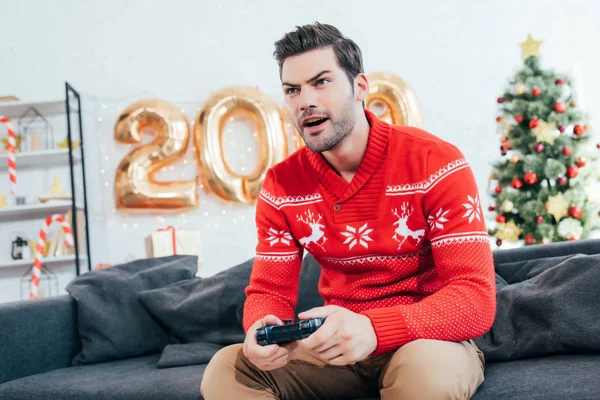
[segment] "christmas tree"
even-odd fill
[[[503,241],[517,242],[521,239],[528,245],[586,238],[600,227],[599,205],[588,199],[589,189],[598,182],[598,170],[594,166],[600,144],[594,146],[590,141],[592,136],[584,114],[577,109],[571,78],[565,74],[559,74],[552,70],[540,68],[539,48],[542,41],[534,41],[530,34],[527,40],[521,44],[524,64],[509,83],[502,96],[497,99],[499,110],[497,121],[501,144],[501,159],[494,163],[491,181],[495,181],[495,188],[491,196],[495,203],[488,209],[495,214],[495,226],[490,225],[489,233],[497,239],[497,245],[501,245]]]

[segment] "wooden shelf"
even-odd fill
[[[6,222],[11,221],[28,219],[43,218],[55,213],[62,214],[71,209],[72,202],[63,200],[59,201],[51,201],[44,203],[29,205],[13,206],[2,208],[0,208],[0,221]]]
[[[29,267],[33,265],[34,259],[20,260],[14,260],[0,260],[0,269],[7,268]],[[68,255],[64,256],[50,257],[43,260],[43,266],[50,266],[68,263],[75,263],[75,255]],[[87,260],[87,256],[80,256],[80,260]]]
[[[25,102],[21,101],[0,103],[0,115],[4,115],[12,119],[20,118],[24,114],[32,107],[38,110],[43,116],[53,116],[66,114],[66,104],[64,99],[62,100],[40,102]],[[76,106],[72,106],[71,110],[76,112]]]
[[[69,165],[69,153],[68,149],[50,149],[52,150],[32,151],[16,153],[16,166],[17,170],[28,168],[38,168],[42,167],[46,168],[54,166]],[[7,171],[8,169],[7,163],[8,159],[8,153],[0,153],[0,171]],[[75,152],[73,153],[74,163],[79,162],[80,158]]]

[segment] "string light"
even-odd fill
[[[227,212],[223,209],[222,208],[221,212],[224,216],[226,213]]]
[[[124,223],[123,225],[122,223],[122,227],[125,229],[127,229],[128,225]]]
[[[109,187],[109,182],[105,181],[104,184],[105,187]]]
[[[98,122],[102,122],[102,117],[98,117]]]
[[[253,151],[252,148],[253,147],[248,147],[247,150],[249,153]]]
[[[188,164],[188,160],[183,160],[183,164],[186,165]]]
[[[100,169],[100,174],[105,174],[105,170],[104,169]]]

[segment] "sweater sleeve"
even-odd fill
[[[432,294],[413,304],[374,309],[362,312],[370,318],[378,339],[378,344],[375,354],[382,354],[395,349],[411,341],[422,338],[457,342],[475,338],[490,330],[494,320],[496,307],[495,279],[493,258],[476,183],[471,169],[461,152],[454,146],[448,143],[440,143],[430,151],[427,160],[427,172],[430,188],[424,195],[423,210],[428,223],[427,238],[430,243],[434,267],[440,287]]]
[[[278,184],[274,173],[270,168],[263,182],[256,206],[256,223],[258,242],[256,248],[256,253],[249,283],[245,290],[246,297],[243,314],[243,327],[245,332],[258,320],[269,314],[273,314],[282,320],[288,318],[294,318],[294,311],[297,301],[299,278],[304,250],[291,235],[290,226],[285,215],[278,206],[279,192]]]

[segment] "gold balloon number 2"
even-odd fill
[[[193,137],[200,176],[208,190],[226,201],[247,204],[255,203],[267,170],[288,156],[287,128],[292,127],[295,147],[299,148],[303,144],[287,113],[279,108],[274,99],[253,87],[236,86],[222,89],[210,97],[201,108],[194,122]],[[144,133],[154,135],[154,140],[131,151],[122,159],[115,173],[115,200],[117,209],[142,210],[176,210],[195,209],[198,205],[197,180],[160,182],[155,179],[155,174],[168,165],[176,162],[185,155],[190,141],[190,127],[184,113],[172,104],[159,99],[144,99],[133,103],[121,112],[114,127],[114,137],[117,142],[133,144],[141,142]],[[411,88],[398,77],[388,73],[374,73],[367,77],[373,81],[365,106],[387,122],[417,126],[421,125],[419,105]],[[248,175],[240,175],[233,171],[226,162],[222,142],[223,128],[232,115],[242,113],[257,126],[259,159],[256,169]]]

